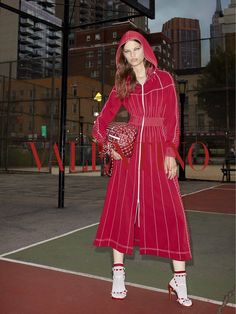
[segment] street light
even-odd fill
[[[184,128],[184,107],[186,95],[187,80],[180,80],[178,81],[179,93],[179,98],[181,107],[180,126],[181,130],[180,137],[180,155],[182,156],[184,163],[184,167],[183,169],[180,165],[179,172],[179,180],[182,181],[186,180],[185,169],[185,147]]]
[[[80,139],[80,148],[81,150],[80,159],[83,167],[84,165],[84,131],[83,129],[84,117],[82,116],[79,117],[80,123],[79,121],[80,125],[80,135],[79,133]]]

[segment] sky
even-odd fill
[[[216,8],[216,0],[155,0],[156,12],[155,16],[155,20],[149,20],[149,27],[151,32],[160,32],[162,29],[162,24],[174,17],[181,17],[197,19],[200,21],[201,34],[201,38],[205,38],[209,37],[210,33],[210,26],[212,18]],[[222,8],[223,9],[227,8],[230,3],[230,0],[221,0]]]

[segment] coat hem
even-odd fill
[[[167,251],[159,249],[149,248],[143,248],[136,244],[132,247],[128,247],[124,245],[119,244],[116,242],[112,240],[94,240],[93,245],[97,247],[110,247],[120,252],[121,253],[132,255],[134,247],[138,247],[139,249],[140,255],[148,255],[157,256],[170,259],[172,260],[187,261],[192,259],[192,256],[190,252],[179,252]]]

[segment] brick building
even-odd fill
[[[174,65],[175,69],[197,68],[201,67],[201,52],[200,29],[199,20],[193,19],[183,18],[179,18],[175,17],[163,24],[162,32],[168,37],[172,40],[173,48]]]
[[[113,84],[116,70],[115,59],[116,50],[120,39],[125,32],[129,30],[136,30],[142,33],[150,43],[158,59],[160,68],[168,70],[172,72],[173,70],[173,58],[172,53],[171,40],[162,33],[147,34],[138,29],[132,22],[125,22],[123,23],[118,23],[108,27],[103,28],[80,31],[76,32],[75,47],[70,49],[69,56],[69,71],[70,75],[77,75],[79,74],[106,82],[108,84]]]

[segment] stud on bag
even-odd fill
[[[126,158],[130,158],[132,155],[136,137],[137,135],[137,130],[135,126],[131,124],[123,122],[111,122],[107,128],[107,135],[106,144],[103,146],[103,150],[102,154],[104,162],[104,167],[106,175],[111,176],[113,168],[114,163],[114,159],[111,155],[111,149],[114,149],[118,153],[119,153],[124,161],[127,162]],[[107,157],[109,160],[106,165],[106,161]]]

